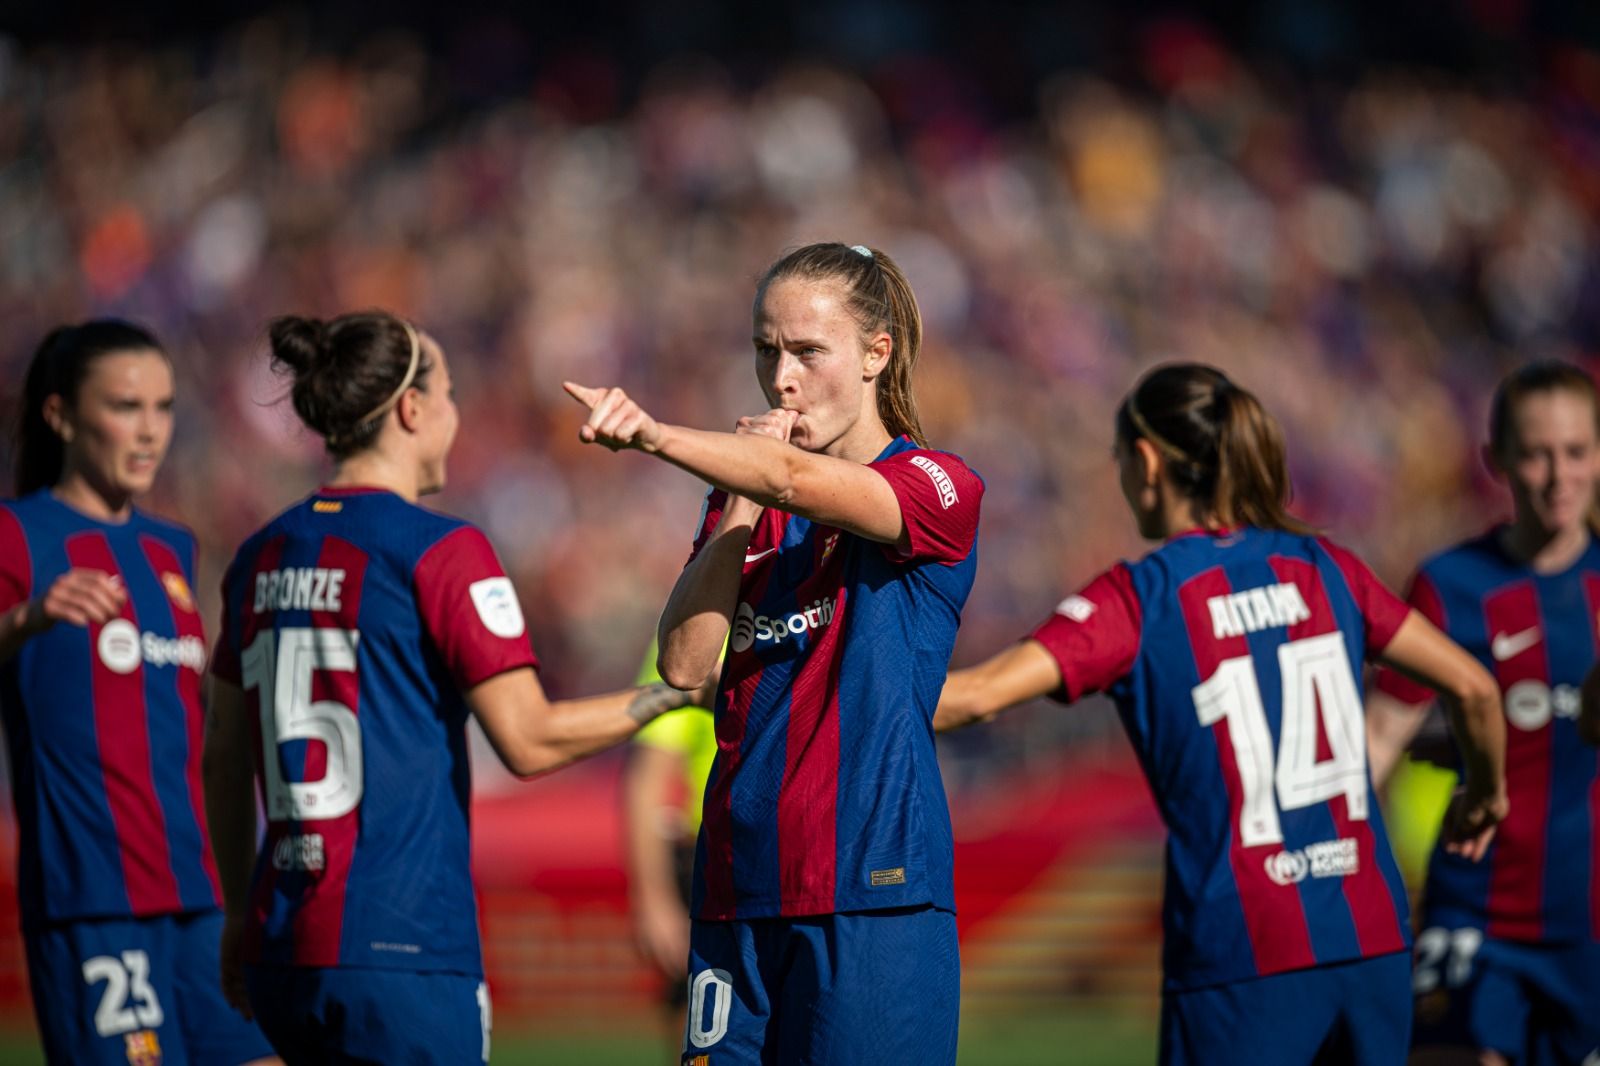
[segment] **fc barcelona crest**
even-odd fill
[[[189,585],[183,575],[175,572],[168,571],[161,574],[161,581],[171,601],[186,612],[193,612],[195,608],[193,596]]]

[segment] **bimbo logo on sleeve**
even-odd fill
[[[939,493],[942,508],[947,509],[958,501],[957,492],[953,481],[942,467],[935,461],[923,455],[913,455],[909,461],[927,473]]]
[[[791,636],[828,625],[833,620],[835,607],[832,597],[824,597],[805,608],[785,616],[756,615],[749,603],[740,602],[735,612],[730,639],[730,649],[735,652],[744,652],[758,641],[775,643]]]

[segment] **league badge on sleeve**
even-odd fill
[[[525,633],[525,623],[515,591],[509,578],[502,576],[480,580],[469,585],[470,596],[480,619],[489,632],[496,636],[509,639],[520,637]]]

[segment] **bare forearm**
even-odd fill
[[[0,614],[0,663],[6,662],[19,651],[26,641],[46,628],[46,624],[32,610],[32,601],[25,601]]]
[[[681,773],[682,758],[669,751],[635,744],[623,782],[624,836],[630,894],[636,901],[676,893],[670,842],[663,825],[663,814],[672,808],[665,800],[671,790],[674,777]]]
[[[760,508],[744,498],[732,497],[715,531],[694,560],[683,571],[673,589],[659,622],[657,670],[665,681],[681,688],[698,687],[716,669],[731,623],[753,526],[760,513]]]
[[[524,716],[532,728],[511,769],[523,777],[541,776],[628,739],[645,724],[667,711],[687,705],[691,695],[664,683],[657,683],[599,696],[554,702],[547,705],[546,713]]]
[[[1497,689],[1489,688],[1448,695],[1441,699],[1462,753],[1465,785],[1470,795],[1481,796],[1504,793],[1505,721]]]

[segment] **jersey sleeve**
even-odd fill
[[[515,589],[484,534],[473,526],[462,526],[442,538],[424,553],[416,565],[413,580],[423,623],[458,686],[464,690],[505,671],[539,664],[527,639],[525,622]]]
[[[29,599],[32,594],[31,559],[25,532],[18,517],[8,507],[0,507],[0,611],[8,610]]]
[[[1433,690],[1391,668],[1381,667],[1377,672],[1375,684],[1379,691],[1402,703],[1415,706],[1429,702],[1434,696]],[[1442,630],[1445,626],[1442,600],[1433,581],[1425,571],[1418,571],[1412,578],[1407,594],[1408,604]]]
[[[696,559],[716,529],[728,502],[728,494],[722,490],[713,488],[708,490],[704,499],[691,551],[685,566]]]
[[[1363,617],[1365,629],[1366,656],[1372,659],[1386,648],[1410,613],[1411,607],[1387,588],[1361,559],[1346,549],[1325,539],[1319,539],[1319,543],[1339,568]]]
[[[1053,614],[1033,630],[1030,637],[1038,642],[1056,659],[1064,684],[1053,697],[1069,704],[1089,693],[1103,691],[1129,673],[1139,652],[1143,616],[1127,565],[1120,564],[1091,581],[1084,589],[1060,602]]]
[[[984,483],[959,457],[945,453],[910,449],[887,457],[868,465],[887,480],[898,501],[909,539],[909,550],[902,551],[891,545],[888,549],[903,561],[933,561],[950,564],[960,562],[969,555],[975,542]]]

